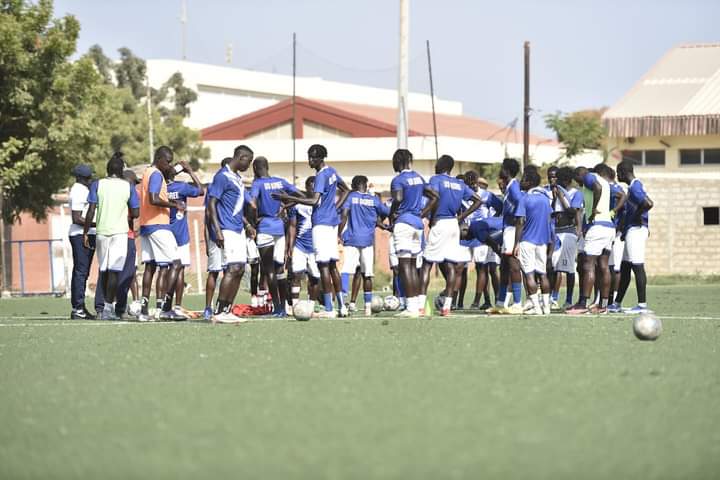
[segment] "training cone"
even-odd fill
[[[425,316],[430,317],[434,316],[434,305],[432,299],[428,296],[426,299],[425,305],[424,306]]]

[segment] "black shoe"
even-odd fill
[[[79,310],[72,310],[71,313],[71,319],[84,320],[95,319],[89,313],[82,309],[77,309]]]
[[[95,320],[97,317],[97,315],[94,315],[90,312],[84,307],[83,310],[88,320]]]
[[[492,304],[488,303],[485,303],[479,307],[479,309],[484,311],[492,307]]]
[[[470,305],[470,309],[477,310],[475,309],[480,309],[480,306],[478,302],[474,302]]]

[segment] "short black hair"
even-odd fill
[[[360,185],[366,185],[367,187],[368,181],[369,181],[367,177],[363,175],[357,175],[352,178],[351,185],[352,190],[359,190]]]
[[[525,167],[525,172],[529,171],[533,171],[537,172],[539,171],[537,166],[532,164],[530,164]]]
[[[162,145],[155,150],[154,157],[154,162],[162,158],[166,159],[170,163],[173,159],[173,152],[171,148],[165,145]]]
[[[634,174],[634,164],[632,160],[630,159],[624,159],[617,165],[617,169],[620,170],[625,171],[623,172]]]
[[[407,149],[397,149],[394,153],[392,158],[393,162],[397,162],[401,165],[409,165],[413,160],[413,156],[411,152]]]
[[[308,157],[324,159],[327,158],[328,153],[326,147],[320,144],[314,144],[309,147],[308,152]]]
[[[566,185],[570,184],[573,180],[575,175],[573,168],[568,166],[563,167],[559,168],[557,174],[558,182],[562,184]]]
[[[453,169],[454,165],[454,160],[452,156],[448,155],[442,155],[437,161],[437,169],[441,172],[449,172]]]
[[[123,173],[125,165],[124,160],[124,155],[122,151],[115,152],[107,163],[107,175],[113,175],[119,177],[123,177]]]
[[[526,168],[524,172],[523,177],[524,183],[528,183],[531,188],[537,187],[541,182],[541,178],[537,168]]]
[[[502,164],[501,168],[507,172],[511,177],[515,177],[518,174],[520,167],[518,160],[511,158],[504,158]]]
[[[220,164],[222,168],[223,167],[227,166],[228,163],[234,159],[231,157],[224,157]]]
[[[548,171],[548,173],[552,171],[558,172],[559,171],[559,167],[555,165],[553,165],[549,167],[547,171]]]
[[[239,158],[241,155],[246,154],[253,155],[254,152],[248,146],[244,145],[238,145],[234,150],[233,154],[233,158]]]
[[[600,163],[594,166],[594,172],[602,176],[608,176],[608,178],[611,174],[611,170],[610,167],[603,163]]]
[[[257,169],[258,168],[267,170],[269,168],[269,164],[267,158],[263,156],[259,156],[254,159],[254,165],[257,165]]]
[[[124,178],[133,185],[135,185],[139,183],[136,173],[133,170],[129,169],[125,169],[123,172],[123,178]]]
[[[310,176],[305,179],[305,184],[306,188],[310,183],[314,184],[315,178],[315,176]]]

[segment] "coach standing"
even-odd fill
[[[96,233],[94,220],[88,232],[89,246],[85,247],[83,243],[83,229],[85,222],[85,215],[89,209],[87,199],[89,192],[89,187],[92,181],[93,171],[91,167],[83,163],[74,167],[72,173],[76,179],[69,193],[69,203],[71,211],[71,224],[69,230],[69,240],[71,245],[73,258],[73,265],[71,281],[71,319],[95,319],[95,316],[88,311],[85,306],[85,294],[87,281],[95,251],[96,239]]]

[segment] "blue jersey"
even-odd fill
[[[339,224],[340,220],[335,202],[336,202],[337,185],[341,178],[337,173],[333,167],[325,166],[316,174],[314,185],[314,192],[320,194],[320,200],[313,210],[312,219],[313,225],[324,225],[335,226]]]
[[[175,208],[170,208],[170,228],[174,235],[178,246],[188,244],[190,240],[187,217],[184,212],[180,212]],[[186,203],[188,197],[193,198],[202,195],[202,190],[194,185],[187,183],[174,181],[167,185],[168,200],[178,200]]]
[[[347,246],[352,246],[361,248],[370,246],[374,244],[376,222],[378,217],[385,217],[389,215],[389,210],[379,199],[376,195],[354,191],[348,195],[343,207],[344,210],[348,210],[348,216],[347,227],[342,236],[343,244]]]
[[[520,241],[525,241],[537,245],[547,244],[551,241],[552,235],[550,220],[552,211],[550,203],[546,193],[540,188],[534,188],[529,191],[521,199],[515,211],[515,217],[525,217],[525,223]]]
[[[479,244],[485,244],[489,238],[493,239],[496,243],[500,244],[502,238],[503,222],[500,217],[486,217],[488,218],[478,220],[471,223],[469,229],[470,238]]]
[[[423,229],[423,224],[421,218],[421,214],[423,207],[424,191],[426,183],[422,176],[416,172],[408,169],[401,172],[391,181],[391,192],[395,192],[402,191],[402,200],[399,205],[396,212],[398,216],[396,223],[405,223],[417,229]]]
[[[516,178],[511,179],[506,188],[502,209],[504,226],[510,226],[514,225],[515,219],[515,211],[524,193],[520,190],[520,185]]]
[[[258,218],[258,233],[279,236],[284,235],[284,224],[282,220],[279,216],[281,205],[280,201],[271,196],[275,193],[283,193],[301,195],[299,190],[284,179],[276,177],[262,177],[254,180],[251,187],[249,197],[256,202]]]
[[[559,216],[562,218],[563,226],[556,226],[556,233],[576,233],[575,216],[575,210],[584,210],[584,197],[583,192],[575,188],[571,188],[568,190],[563,190],[564,194],[570,209],[566,209],[562,206],[562,202],[558,199],[556,203],[556,211],[560,208]]]
[[[624,208],[625,211],[624,216],[625,220],[624,227],[625,231],[632,226],[643,226],[648,227],[649,223],[649,217],[647,209],[641,214],[639,220],[637,213],[644,202],[647,198],[647,194],[641,181],[636,178],[630,183]]]
[[[429,184],[430,188],[437,192],[439,196],[434,216],[437,219],[455,218],[461,210],[463,201],[469,201],[475,194],[463,181],[445,174],[438,174],[431,177]]]
[[[314,253],[312,237],[312,207],[305,205],[296,205],[289,210],[288,215],[289,219],[296,221],[296,235],[295,246],[301,251],[307,254],[311,254]]]
[[[243,231],[244,225],[243,214],[246,198],[246,191],[241,178],[227,166],[216,173],[208,190],[208,196],[217,199],[216,209],[219,223],[222,230],[230,230],[239,233]]]
[[[165,179],[160,171],[155,171],[150,176],[148,183],[148,192],[157,194],[161,193],[163,183],[165,183]],[[140,230],[140,234],[144,236],[150,235],[155,231],[165,229],[170,229],[170,224],[151,224],[149,225],[141,225]]]
[[[470,225],[474,222],[488,217],[494,215],[495,211],[493,208],[489,208],[487,204],[493,194],[483,189],[479,189],[478,194],[482,203],[479,208],[472,213],[465,217],[464,223]],[[478,246],[482,243],[474,239],[461,239],[460,244],[461,246],[473,248]],[[472,203],[468,200],[463,200],[461,212],[469,209]]]

